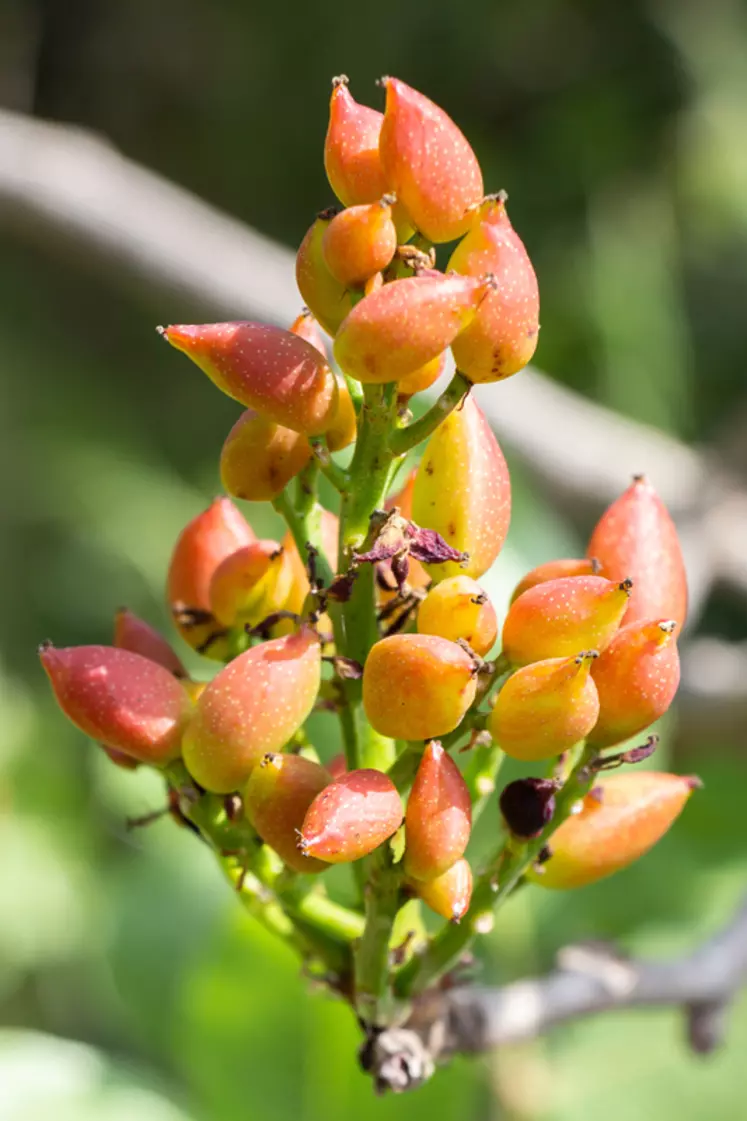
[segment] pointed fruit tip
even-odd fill
[[[332,87],[334,91],[341,87],[347,87],[349,84],[349,77],[345,74],[341,74],[332,78]]]
[[[705,784],[699,776],[695,775],[691,775],[687,776],[683,776],[684,780],[692,791],[703,789]]]

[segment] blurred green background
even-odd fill
[[[356,1029],[348,1010],[305,984],[292,959],[245,919],[197,843],[167,823],[127,834],[124,818],[160,805],[161,793],[153,777],[120,773],[61,720],[34,657],[39,639],[65,644],[108,641],[113,610],[120,602],[167,627],[161,592],[169,550],[181,526],[218,490],[217,454],[236,407],[156,341],[155,323],[189,320],[199,309],[90,269],[72,246],[33,242],[10,222],[0,228],[0,569],[3,591],[0,639],[0,1118],[8,1121],[131,1121],[329,1121],[440,1117],[551,1121],[657,1117],[657,1121],[743,1121],[747,1004],[735,1008],[726,1048],[704,1061],[685,1052],[681,1017],[673,1011],[620,1014],[562,1029],[548,1039],[454,1066],[408,1099],[376,1100],[355,1062]],[[359,99],[381,104],[374,78],[393,72],[441,102],[467,132],[482,162],[488,189],[508,189],[512,217],[536,264],[544,303],[538,364],[558,379],[611,407],[721,452],[743,470],[747,437],[747,146],[747,11],[741,0],[636,0],[623,6],[550,0],[405,3],[388,9],[214,0],[3,0],[0,4],[0,103],[13,110],[92,127],[120,149],[286,244],[297,245],[314,212],[331,201],[321,162],[330,76],[345,70]],[[550,966],[554,950],[570,938],[611,937],[633,952],[673,953],[717,926],[735,905],[747,870],[743,820],[744,744],[704,741],[682,753],[675,716],[667,725],[659,764],[699,771],[707,784],[671,835],[642,863],[608,883],[559,898],[522,892],[484,944],[484,977],[502,981]],[[508,549],[490,583],[500,598],[522,570],[553,555],[576,553],[587,529],[554,512],[517,463],[515,467],[516,513]],[[717,590],[698,623],[703,634],[746,640],[745,602]]]

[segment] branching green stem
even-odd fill
[[[369,861],[369,872],[366,895],[366,921],[364,933],[355,953],[355,998],[356,1010],[364,1024],[387,1024],[392,1003],[389,951],[395,919],[399,909],[402,878],[401,866],[393,864],[391,848],[387,843]]]
[[[472,388],[472,383],[460,372],[456,371],[449,384],[429,410],[416,421],[404,428],[400,428],[392,434],[389,444],[393,455],[402,456],[427,439],[452,411],[460,405]]]

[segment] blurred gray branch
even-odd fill
[[[747,896],[729,922],[718,932],[687,955],[670,960],[654,961],[623,957],[611,945],[587,944],[565,947],[558,955],[557,968],[543,977],[522,980],[502,987],[463,986],[427,994],[405,1026],[384,1031],[369,1041],[362,1055],[363,1064],[372,1074],[379,1089],[400,1092],[413,1088],[432,1074],[436,1064],[457,1053],[479,1053],[501,1045],[531,1039],[564,1022],[603,1012],[636,1006],[670,1006],[682,1008],[686,1015],[688,1043],[695,1052],[708,1053],[721,1042],[727,1008],[747,981]]]
[[[221,212],[185,190],[121,155],[106,141],[80,129],[44,122],[0,109],[0,226],[51,251],[58,248],[101,267],[108,283],[132,282],[181,297],[190,310],[227,319],[253,317],[287,324],[297,313],[300,301],[295,286],[292,252]],[[718,582],[747,598],[747,491],[717,458],[587,400],[533,369],[499,387],[478,387],[477,397],[502,441],[582,530],[624,487],[632,473],[648,473],[675,516],[682,537],[691,588],[691,621],[696,618],[711,588]],[[736,728],[740,727],[747,697],[747,675],[740,678]],[[698,707],[702,699],[696,687],[693,703]]]

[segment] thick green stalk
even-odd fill
[[[449,924],[434,938],[426,952],[403,969],[397,980],[397,992],[404,998],[413,996],[421,992],[456,965],[476,934],[487,932],[491,927],[493,914],[508,897],[528,868],[532,865],[559,825],[568,818],[576,802],[587,794],[595,779],[589,764],[597,753],[587,748],[557,797],[554,818],[540,836],[524,844],[519,844],[512,838],[502,846],[476,883],[470,907],[460,925]]]
[[[472,383],[460,372],[456,371],[449,384],[430,409],[417,420],[406,427],[398,429],[392,434],[389,445],[393,455],[402,456],[427,439],[452,411],[460,405],[472,387]]]
[[[464,772],[464,778],[470,793],[472,804],[472,817],[473,825],[479,818],[486,807],[495,791],[496,785],[496,779],[505,756],[498,746],[492,743],[485,746],[481,745],[474,748],[470,755],[469,762]]]
[[[392,1010],[392,1001],[389,950],[395,920],[400,904],[400,892],[402,879],[401,866],[393,864],[391,847],[387,843],[370,860],[366,899],[366,920],[364,932],[355,954],[355,999],[356,1011],[364,1023],[378,1025],[387,1023]]]

